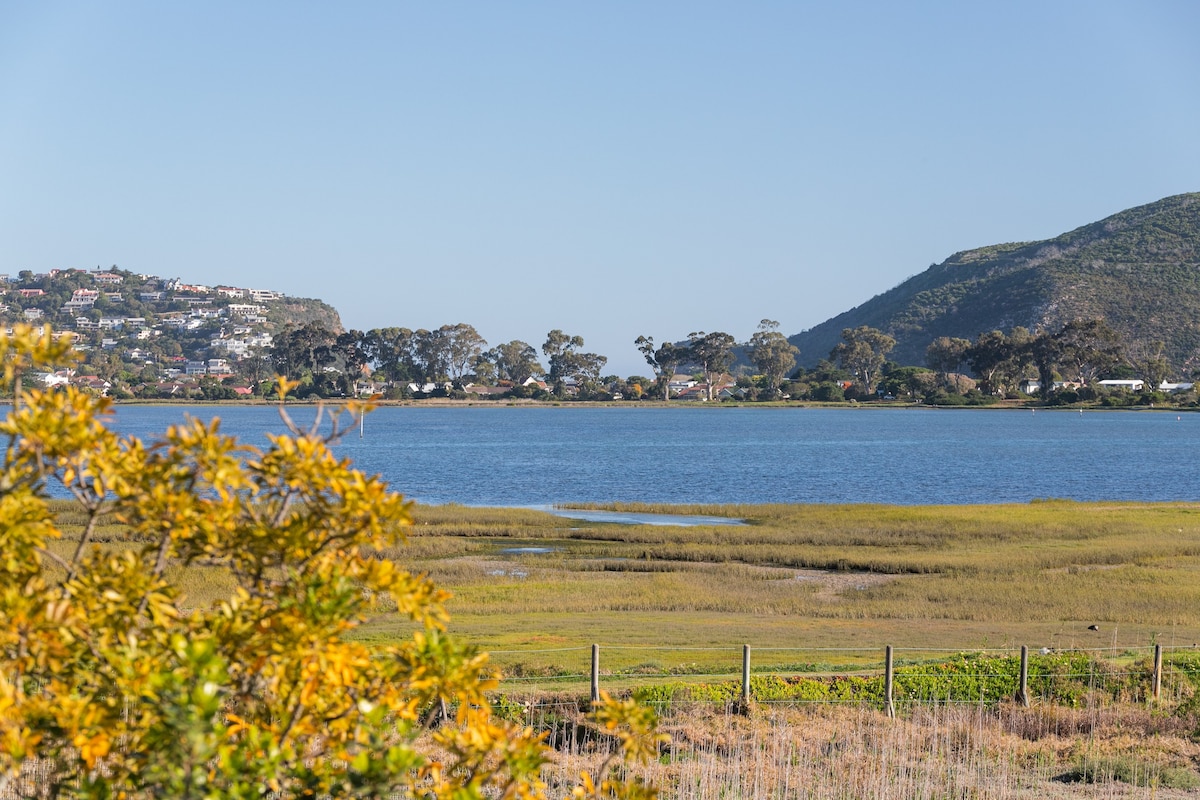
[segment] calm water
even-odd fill
[[[422,502],[520,506],[589,501],[632,501],[685,503],[846,502],[972,504],[1046,498],[1156,500],[1200,500],[1200,414],[989,410],[678,408],[403,408],[384,408],[367,417],[363,439],[355,429],[337,447],[366,471],[381,474],[399,491]],[[223,431],[260,444],[265,431],[283,431],[275,410],[267,407],[127,407],[119,408],[116,426],[123,431],[148,438],[189,413],[201,418],[222,417]],[[313,409],[292,410],[297,421],[312,420]]]

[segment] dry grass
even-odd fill
[[[858,707],[760,708],[745,716],[705,707],[678,709],[665,718],[662,726],[673,738],[657,763],[640,769],[640,774],[664,787],[664,796],[684,800],[807,798],[818,800],[849,798],[985,798],[997,800],[1055,797],[1123,798],[1138,797],[1178,798],[1195,796],[1200,780],[1200,748],[1190,736],[1196,720],[1156,715],[1136,706],[1090,711],[1050,708],[936,706],[919,708],[909,717],[891,720],[877,711]],[[560,787],[598,757],[590,745],[576,740],[562,752],[547,776]]]

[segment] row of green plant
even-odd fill
[[[1082,651],[1029,656],[1028,689],[1031,699],[1076,708],[1089,701],[1140,702],[1151,696],[1152,664],[1145,658],[1129,665],[1101,658]],[[1016,699],[1020,686],[1020,657],[961,654],[945,659],[894,668],[893,701],[900,704],[946,703],[976,703],[993,704]],[[828,676],[768,674],[750,677],[750,699],[759,702],[793,702],[856,703],[880,706],[886,703],[885,676],[849,674]],[[641,702],[664,704],[679,702],[734,703],[742,697],[743,686],[740,680],[707,683],[668,682],[635,688],[632,695]],[[1187,653],[1166,660],[1167,689],[1172,695],[1191,697],[1200,684],[1200,654]]]

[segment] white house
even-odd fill
[[[47,388],[68,384],[74,373],[70,370],[53,373],[33,373],[32,379],[42,384]]]
[[[1144,387],[1144,381],[1140,379],[1110,379],[1098,381],[1098,385],[1110,389],[1119,389],[1134,392],[1140,392]]]

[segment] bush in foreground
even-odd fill
[[[109,402],[74,390],[28,390],[30,374],[72,361],[71,345],[48,330],[19,327],[0,337],[4,384],[14,392],[14,410],[0,426],[7,445],[0,471],[0,794],[95,797],[259,797],[271,790],[288,796],[538,797],[545,790],[539,774],[549,755],[538,734],[494,717],[487,699],[486,658],[445,634],[444,594],[425,579],[373,554],[402,541],[410,506],[376,477],[365,476],[329,450],[337,431],[291,429],[262,449],[242,445],[212,425],[193,420],[170,429],[153,445],[115,434],[102,422]],[[659,742],[650,715],[631,703],[607,701],[596,710],[595,721],[621,739],[625,758],[650,756]],[[347,637],[368,615],[395,608],[413,621],[411,638],[387,648],[370,648]],[[179,567],[224,570],[234,579],[229,595],[210,607],[192,608],[177,582]],[[615,764],[606,764],[595,778],[585,774],[575,795],[653,797],[653,788],[616,778]],[[65,542],[46,501],[53,495],[72,497],[84,519],[78,541]],[[91,541],[99,525],[114,518],[123,524],[124,540],[100,548]]]

